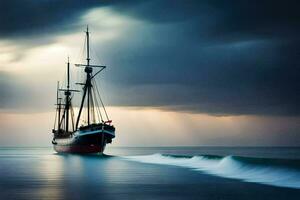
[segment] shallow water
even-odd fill
[[[30,148],[0,148],[0,199],[197,199],[201,198],[206,199],[287,199],[296,199],[300,198],[299,182],[300,178],[299,173],[299,148],[241,148],[207,147],[197,148],[193,147],[145,148],[118,148],[108,147],[104,155],[63,155],[55,153],[51,147],[39,148]]]

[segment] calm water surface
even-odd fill
[[[39,148],[2,148],[0,150],[0,199],[255,199],[300,199],[300,148],[261,148],[197,147],[143,148],[118,148],[108,147],[104,155],[64,155],[55,153],[51,147]]]

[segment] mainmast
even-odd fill
[[[57,104],[58,108],[57,106],[58,112],[58,122],[57,120],[58,124],[57,122],[58,126],[58,129],[57,130],[59,131],[61,127],[60,126],[61,112],[61,98],[59,96],[59,80],[57,83]]]
[[[87,62],[87,66],[89,66],[90,62],[90,57],[89,53],[90,55],[89,48],[89,36],[88,25],[87,27],[86,35],[87,39],[87,44],[86,48],[87,52],[87,59],[86,57]]]
[[[85,69],[85,70],[87,74],[87,80],[88,86],[87,88],[88,92],[87,90],[88,95],[87,99],[88,109],[87,107],[88,116],[87,114],[88,120],[88,125],[90,125],[90,105],[91,89],[92,85],[91,84],[91,78],[92,68],[88,65],[90,65],[89,46],[89,36],[88,25],[87,28],[86,34],[87,40],[87,48],[86,46],[87,50],[87,65]],[[90,69],[87,69],[88,68]]]
[[[76,123],[76,130],[78,127],[82,111],[86,96],[87,96],[87,122],[89,126],[90,124],[91,119],[90,112],[92,106],[92,109],[94,105],[93,101],[92,92],[92,79],[105,68],[106,68],[106,66],[94,65],[90,65],[90,56],[89,31],[87,26],[86,33],[86,51],[87,53],[86,64],[74,64],[78,67],[85,67],[86,77],[86,82],[83,84],[81,85],[84,85],[83,90],[83,96],[82,98],[80,107]],[[96,67],[101,68],[100,70],[93,75],[92,76],[93,68]]]
[[[66,99],[65,105],[66,119],[66,130],[67,134],[69,130],[69,114],[70,102],[71,104],[70,99],[70,94],[71,96],[70,87],[70,67],[69,58],[68,56],[67,71],[67,90],[65,91]]]
[[[89,35],[88,26],[86,31],[87,43],[86,47],[87,55],[87,59],[86,57],[87,63],[87,64],[81,66],[85,66],[85,71],[87,76],[86,77],[86,82],[84,85],[84,91],[78,116],[76,123],[76,128],[78,128],[78,126],[81,114],[85,99],[85,98],[87,94],[87,113],[88,125],[90,125],[90,106],[91,88],[92,86],[91,81],[92,77],[91,75],[93,70],[91,66],[90,67],[89,42]]]

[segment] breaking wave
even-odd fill
[[[196,171],[200,171],[205,173],[222,177],[237,179],[249,182],[253,182],[282,187],[296,188],[300,190],[300,160],[271,159],[263,158],[250,158],[234,156],[227,156],[223,157],[219,156],[196,156],[190,157],[159,154],[152,154],[154,155],[132,156],[128,156],[124,159],[145,163],[167,165],[171,165],[188,168]]]

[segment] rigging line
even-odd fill
[[[58,113],[58,109],[56,109],[55,117],[54,124],[54,129],[55,129],[57,118]]]
[[[71,119],[72,127],[72,131],[74,131],[74,113],[72,104],[70,102],[70,107]]]
[[[96,109],[99,121],[101,120],[102,123],[103,120],[102,115],[100,110],[98,101],[96,97],[96,94],[95,96],[95,100],[97,108],[98,109]],[[95,91],[94,92],[95,94]]]
[[[59,121],[59,126],[63,131],[64,129],[65,126],[63,125],[66,124],[62,122],[64,122],[65,115],[65,111],[62,116],[60,123]]]
[[[73,132],[74,130],[74,112],[72,104],[72,100],[74,96],[73,94],[71,98],[70,96],[70,104],[69,108],[71,115],[72,130]]]
[[[65,116],[65,110],[61,120],[59,124],[59,128],[60,127],[63,125],[64,128],[64,123],[63,122],[65,119],[64,120]]]
[[[95,102],[94,101],[95,95],[93,91],[93,87],[91,90],[92,96],[93,94],[92,99],[93,108],[93,112],[94,124],[96,121],[95,108]],[[96,110],[97,112],[97,107]]]
[[[106,116],[106,118],[108,118],[104,105],[101,99],[100,93],[99,93],[96,81],[94,80],[93,79],[95,87],[97,91],[98,96],[100,100],[102,106],[105,114]],[[101,110],[99,105],[99,110],[101,114]],[[103,117],[102,120],[103,122]]]
[[[103,120],[101,112],[98,101],[97,100],[96,95],[93,96],[95,96],[94,99],[95,97],[96,109],[96,110],[97,111],[99,122],[101,118],[101,123]],[[93,87],[94,93],[95,94],[95,90]]]
[[[63,124],[63,127],[66,127],[64,125],[66,124],[62,122],[65,122],[63,121],[67,119],[65,119],[66,114],[66,110],[64,107],[64,112],[60,122],[59,121],[59,126],[60,128]],[[72,96],[69,100],[71,103],[71,101],[73,97]]]
[[[96,83],[94,83],[96,87],[96,90],[97,92],[101,103],[106,116],[107,120],[109,120],[109,118],[104,105],[102,99],[100,95],[100,93],[98,89],[98,87],[96,81],[93,81]]]
[[[87,39],[85,35],[84,41],[84,45],[80,47],[80,49],[77,56],[77,62],[74,63],[80,63],[82,59],[83,61],[85,52],[86,41]],[[76,80],[80,80],[82,82],[81,80],[84,80],[83,74],[79,71],[81,70],[76,70],[77,74],[76,72]]]
[[[90,91],[90,96],[91,110],[92,113],[91,114],[92,120],[90,120],[94,123],[95,123],[95,119],[94,106],[93,98],[92,89]]]
[[[95,96],[94,94],[95,97],[94,97],[97,107],[96,109],[98,113],[97,113],[98,115],[99,121],[101,116],[101,121],[103,121],[103,119],[100,108],[99,103],[96,96],[95,88],[93,87],[94,92]],[[95,81],[93,84],[95,85]],[[100,114],[100,118],[99,116]]]
[[[103,118],[100,107],[98,100],[96,99],[98,106],[98,112],[100,116],[99,121],[101,117],[101,122],[105,121],[103,119]]]
[[[76,122],[76,130],[78,127],[82,111],[84,107],[85,99],[87,91],[87,87],[85,85],[83,89],[84,90],[83,93],[82,99],[81,101],[79,110]]]
[[[101,110],[100,110],[99,103],[98,103],[98,100],[96,100],[98,105],[98,109],[97,110],[98,111],[98,115],[100,115],[98,116],[99,117],[99,122],[101,120],[102,123],[104,120],[103,120],[103,116],[102,116]],[[99,116],[100,116],[100,117]]]
[[[93,46],[91,45],[90,44],[91,54],[96,57],[97,60],[96,61],[100,63],[101,63],[101,59],[100,58],[96,52]]]
[[[86,59],[84,57],[86,56],[84,55],[86,51],[86,48],[85,48],[87,41],[87,37],[85,33],[85,37],[84,44],[82,50],[81,60]]]
[[[85,48],[84,48],[86,44],[86,36],[84,39],[84,45],[80,47],[80,49],[77,55],[77,57],[78,61],[76,62],[78,62],[82,60],[84,58],[84,54]]]
[[[103,68],[96,72],[91,78],[92,79],[103,70],[106,68],[104,66]]]
[[[92,119],[92,122],[96,123],[95,122],[95,111],[94,106],[93,95],[92,88],[93,90],[92,86],[90,90],[91,92],[91,99],[92,113],[92,117],[91,115]]]
[[[92,90],[92,86],[90,89],[90,97],[91,111],[91,122],[94,123],[95,123],[94,107],[93,97]]]
[[[86,121],[88,126],[89,124],[88,125],[89,112],[89,108],[88,103],[89,105],[88,101],[89,103],[89,98],[87,98],[86,105]],[[86,95],[89,96],[89,94]]]

